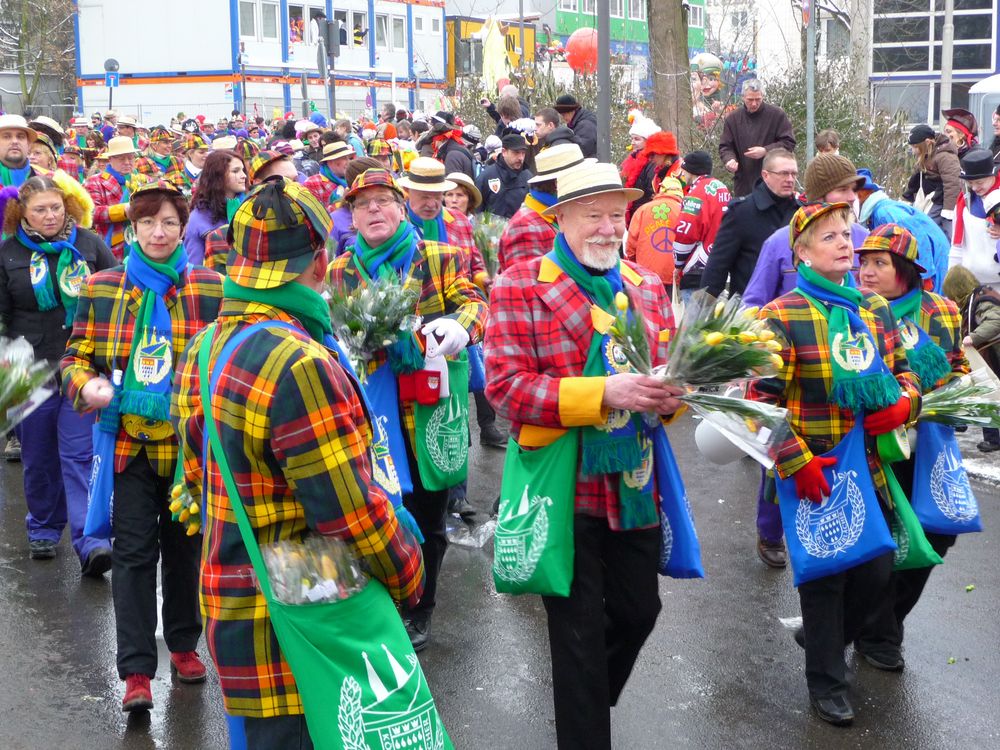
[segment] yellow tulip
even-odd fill
[[[191,536],[196,535],[200,530],[200,524],[193,523],[187,527],[186,535]]]
[[[182,508],[182,503],[180,499],[174,499],[169,506],[171,513],[177,513]]]
[[[775,334],[772,330],[768,329],[764,329],[758,333],[758,338],[760,341],[767,342],[772,340],[775,338]]]
[[[200,513],[200,508],[197,502],[193,502],[189,505],[188,510],[190,515],[196,515]]]
[[[720,332],[712,332],[705,335],[705,343],[710,346],[715,346],[721,343],[726,338],[724,334]]]
[[[757,306],[752,306],[747,308],[743,311],[745,316],[749,318],[756,318],[758,314],[760,308]]]
[[[781,345],[778,341],[770,340],[764,343],[768,351],[775,353],[779,352],[783,349]]]
[[[752,332],[748,331],[744,331],[739,333],[737,337],[740,343],[745,344],[749,344],[754,343],[758,339],[757,335]]]
[[[627,295],[623,292],[618,292],[615,296],[615,305],[618,310],[624,312],[628,309],[629,299]]]
[[[717,318],[721,315],[725,307],[725,300],[720,300],[715,307],[714,312],[714,317]]]
[[[190,514],[186,507],[179,512],[178,520],[182,523],[186,523],[190,515]]]
[[[775,367],[780,370],[784,367],[784,362],[780,355],[774,353],[771,354],[772,361]]]

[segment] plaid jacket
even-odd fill
[[[418,543],[398,522],[382,490],[372,482],[369,459],[372,434],[364,409],[351,381],[329,352],[303,332],[276,329],[257,332],[237,350],[219,378],[212,406],[227,459],[240,488],[240,497],[260,544],[302,537],[307,531],[342,538],[397,600],[412,605],[420,598],[424,571]],[[197,359],[204,332],[195,336],[179,363],[173,391],[172,414],[183,445],[185,477],[194,498],[205,492],[200,591],[207,641],[219,674],[227,713],[258,718],[303,713],[301,698],[270,623],[263,595],[257,590],[253,570],[216,460],[203,455],[204,416]],[[253,323],[272,319],[299,325],[285,313],[266,305],[225,299],[211,350],[213,367],[223,346],[235,333]]]
[[[77,313],[72,332],[60,364],[65,392],[79,412],[88,409],[81,396],[82,387],[95,376],[102,375],[110,380],[115,369],[125,370],[131,351],[133,332],[142,297],[142,292],[128,280],[123,265],[90,276],[79,297]],[[222,294],[222,279],[217,273],[201,268],[189,267],[180,286],[168,293],[165,301],[172,320],[173,354],[175,364],[192,336],[217,317]],[[121,472],[144,447],[151,465],[161,477],[173,476],[178,447],[174,434],[161,441],[141,443],[120,428],[116,447],[115,472]]]
[[[503,272],[516,264],[545,254],[552,249],[556,234],[556,227],[547,221],[533,209],[523,205],[509,221],[500,238],[498,256],[499,271]]]
[[[134,172],[146,176],[151,180],[157,180],[162,178],[184,191],[189,189],[188,180],[184,172],[183,163],[180,159],[174,156],[169,156],[169,166],[164,170],[150,157],[145,155],[138,158],[135,163]]]
[[[226,276],[226,266],[228,254],[230,248],[227,237],[229,225],[225,224],[207,233],[205,240],[205,249],[204,266]]]
[[[449,244],[462,250],[462,261],[469,272],[474,283],[483,288],[487,275],[485,262],[479,249],[475,243],[472,223],[467,217],[461,214],[453,213],[447,209],[442,209],[442,213],[445,222]]]
[[[511,421],[514,436],[523,447],[537,447],[550,443],[570,427],[605,424],[608,410],[601,408],[604,391],[604,378],[582,376],[593,333],[592,302],[572,279],[547,258],[541,257],[513,266],[498,277],[491,294],[491,317],[485,340],[486,396],[499,413]],[[655,365],[664,363],[673,326],[670,303],[658,276],[629,262],[622,261],[622,276],[631,301],[643,314]],[[586,475],[577,474],[575,513],[606,518],[612,529],[619,529],[618,474]],[[611,317],[599,310],[593,315]]]
[[[936,383],[921,383],[922,392],[926,393],[970,371],[970,367],[964,353],[961,330],[961,315],[956,304],[951,300],[931,292],[923,291],[922,296],[919,325],[928,335],[946,353],[953,371]]]
[[[420,293],[416,313],[422,316],[424,324],[443,316],[454,318],[469,332],[471,344],[482,340],[488,316],[487,300],[463,271],[459,248],[429,241],[420,241],[414,255],[409,274],[405,282],[406,286],[419,289]],[[332,288],[351,291],[364,282],[353,261],[354,252],[345,252],[331,261],[328,273],[328,282]],[[404,423],[410,436],[411,447],[415,440],[415,426],[412,403],[403,403]],[[375,367],[383,362],[385,355],[384,350],[375,357]],[[418,333],[418,340],[423,347],[422,336]]]
[[[129,222],[125,219],[124,189],[106,170],[89,177],[83,185],[94,201],[93,228],[96,233],[103,238],[117,259],[122,260],[125,242],[124,232]],[[134,172],[126,179],[137,186],[150,181],[147,176]]]
[[[336,205],[342,198],[345,191],[343,187],[339,186],[322,174],[315,174],[310,176],[303,182],[303,186],[307,188],[324,206]]]
[[[808,463],[815,454],[823,454],[833,449],[854,426],[856,414],[828,401],[832,381],[832,365],[828,339],[828,325],[824,316],[802,295],[793,291],[766,305],[760,313],[782,346],[783,369],[776,376],[751,383],[747,392],[750,398],[787,407],[791,435],[779,446],[776,467],[780,477],[787,478]],[[915,420],[920,408],[920,383],[909,368],[899,333],[886,300],[871,292],[866,292],[859,313],[875,340],[881,357],[911,400],[910,421]],[[885,479],[873,438],[866,437],[869,464],[877,489],[887,498]]]

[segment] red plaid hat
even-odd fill
[[[302,185],[283,178],[274,178],[254,187],[234,214],[228,230],[229,252],[227,262],[227,275],[236,283],[247,288],[270,289],[291,282],[303,273],[312,261],[315,247],[325,242],[332,228],[332,220],[322,204]]]
[[[815,202],[806,204],[797,210],[790,223],[790,243],[793,248],[797,239],[805,230],[811,224],[818,219],[834,211],[842,209],[850,209],[850,205],[845,202],[829,203]]]
[[[273,162],[283,158],[288,158],[287,154],[272,150],[264,150],[252,157],[249,167],[249,178],[252,183],[255,180],[256,174],[264,167]]]
[[[926,269],[918,263],[918,244],[916,238],[906,229],[896,224],[884,224],[873,229],[863,242],[862,246],[856,251],[859,255],[868,252],[887,252],[901,257],[913,264],[921,274],[926,273]]]
[[[161,142],[172,142],[174,138],[173,134],[166,128],[162,126],[156,126],[150,131],[149,140],[150,143]]]
[[[208,149],[209,147],[205,140],[201,136],[196,133],[190,133],[185,135],[182,142],[182,149],[184,152],[201,149]]]
[[[358,175],[344,195],[344,200],[351,203],[362,190],[374,187],[386,187],[397,193],[401,198],[405,198],[402,190],[398,185],[390,172],[383,168],[371,168]]]

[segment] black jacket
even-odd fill
[[[707,288],[710,294],[718,296],[724,288],[728,276],[730,292],[742,294],[752,275],[763,243],[779,226],[788,226],[793,215],[800,205],[794,197],[777,198],[760,178],[749,195],[731,200],[723,217],[705,268],[701,276],[701,287]]]
[[[64,353],[72,329],[65,325],[65,310],[61,305],[50,311],[40,311],[30,279],[30,264],[32,252],[14,236],[0,244],[0,322],[4,327],[4,335],[12,339],[22,335],[32,346],[37,359],[44,359],[57,366]],[[93,273],[115,267],[118,263],[102,239],[90,231],[78,227],[76,246]],[[51,279],[56,280],[58,254],[47,255]]]
[[[443,162],[445,166],[446,173],[461,172],[469,176],[470,179],[474,179],[473,161],[471,152],[453,140],[446,140],[438,150],[436,158]]]
[[[542,149],[562,144],[573,144],[580,145],[580,141],[572,129],[564,125],[560,125],[542,139],[539,144]]]
[[[476,211],[487,212],[507,218],[511,218],[520,207],[529,189],[528,181],[533,175],[527,168],[516,172],[507,166],[501,154],[495,163],[483,169],[476,181],[476,185],[483,197],[483,203]]]
[[[594,112],[581,108],[575,114],[569,125],[578,139],[584,158],[597,157],[597,120]]]

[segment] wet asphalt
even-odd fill
[[[756,558],[754,523],[758,468],[747,459],[721,467],[705,463],[694,447],[692,422],[688,417],[670,429],[696,518],[707,576],[704,580],[661,580],[662,613],[613,717],[614,748],[811,748],[835,750],[853,748],[1000,748],[1000,493],[994,485],[975,483],[986,529],[962,539],[933,574],[922,599],[907,621],[906,668],[901,674],[879,673],[848,651],[857,719],[852,728],[834,729],[810,713],[803,674],[803,655],[782,620],[800,615],[790,571],[769,570]],[[181,685],[171,679],[162,638],[153,712],[126,717],[120,710],[122,688],[114,667],[115,640],[110,581],[80,580],[78,562],[64,537],[55,561],[29,561],[23,521],[25,511],[19,464],[0,464],[0,750],[110,750],[226,748],[227,738],[221,698],[214,672],[204,686]],[[452,545],[445,562],[430,646],[420,657],[455,748],[537,750],[555,747],[550,670],[544,614],[539,598],[500,596],[492,589],[492,543],[481,549]],[[479,446],[475,438],[468,496],[484,521],[497,494],[504,452]]]

